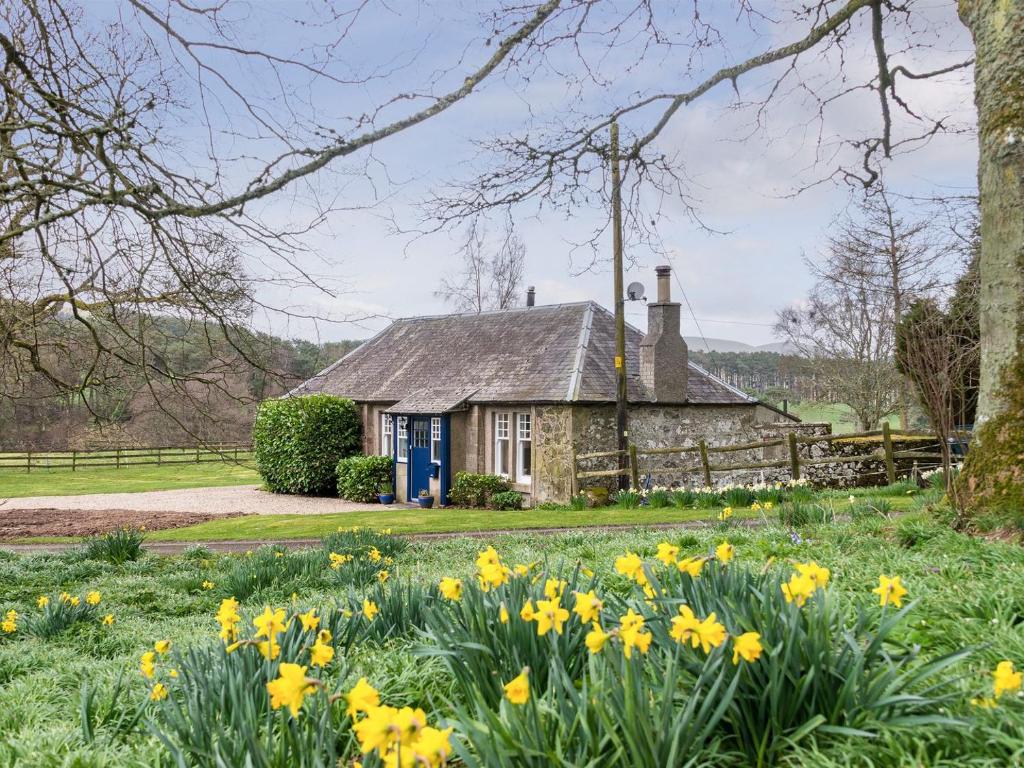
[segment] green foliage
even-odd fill
[[[743,486],[732,486],[725,489],[721,494],[722,502],[725,506],[740,508],[751,506],[756,497],[752,490]]]
[[[83,556],[89,559],[105,561],[117,565],[136,560],[145,552],[143,548],[144,534],[140,529],[123,526],[105,534],[87,539],[83,551]]]
[[[340,498],[363,503],[376,501],[378,494],[391,491],[393,475],[393,464],[390,456],[368,456],[358,455],[344,458],[337,464],[337,491]]]
[[[829,507],[798,500],[792,500],[778,507],[778,519],[783,526],[794,528],[815,524],[829,523],[834,521],[835,515],[834,510]]]
[[[353,527],[340,529],[326,536],[321,539],[321,548],[327,552],[332,552],[360,557],[368,556],[374,549],[385,557],[396,558],[407,550],[409,543],[407,539],[367,527]]]
[[[37,611],[22,618],[22,627],[26,635],[46,640],[56,637],[80,623],[97,623],[99,619],[99,608],[78,596],[76,605],[69,595],[51,595],[47,604]]]
[[[466,472],[457,472],[449,495],[449,500],[452,505],[471,508],[482,508],[488,506],[492,495],[511,490],[508,481],[496,475],[490,474],[478,474]]]
[[[233,560],[227,570],[216,582],[217,593],[223,597],[233,597],[242,602],[258,595],[264,598],[287,596],[306,586],[319,583],[326,577],[328,561],[325,553],[319,550],[309,550],[290,552],[282,548],[262,547],[236,560]]]
[[[672,492],[672,501],[675,506],[681,509],[687,509],[695,506],[698,495],[689,489],[677,489]]]
[[[589,501],[587,495],[584,493],[578,493],[570,498],[570,509],[577,511],[581,511],[587,509],[589,506]]]
[[[491,494],[489,501],[489,506],[496,510],[522,510],[523,502],[522,494],[516,491],[502,491]]]
[[[664,488],[656,488],[649,492],[647,498],[648,506],[652,509],[666,508],[673,505],[673,500],[672,492]]]
[[[341,459],[357,454],[361,447],[361,419],[352,400],[320,394],[263,401],[258,409],[253,429],[253,449],[258,468],[269,490],[280,493],[333,495],[337,488],[336,466]]]
[[[620,490],[616,492],[613,498],[613,503],[617,506],[626,509],[635,509],[639,507],[643,498],[643,494],[639,491],[632,488],[627,490]]]

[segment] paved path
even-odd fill
[[[353,503],[334,498],[297,496],[271,493],[261,490],[257,485],[245,485],[124,493],[107,493],[67,496],[47,496],[16,498],[0,498],[0,510],[42,509],[61,510],[124,510],[138,512],[170,512],[212,514],[323,514],[379,510],[381,505]]]

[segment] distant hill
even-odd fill
[[[708,351],[709,346],[711,352],[736,353],[772,352],[780,354],[794,354],[796,350],[787,342],[777,342],[761,345],[752,345],[737,341],[731,340],[707,337],[685,336],[685,340],[689,348],[696,351]]]

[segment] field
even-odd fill
[[[80,468],[75,471],[67,469],[33,469],[31,473],[10,469],[0,469],[0,498],[26,497],[44,495],[68,495],[151,491],[203,487],[257,484],[262,481],[254,468],[227,462],[205,462],[197,464],[188,463],[160,466],[139,466],[119,469],[113,468]]]
[[[747,530],[724,523],[698,531],[685,530],[502,535],[488,541],[460,538],[411,543],[369,531],[337,533],[322,548],[289,553],[265,549],[246,555],[216,555],[199,547],[177,558],[133,553],[134,542],[122,539],[70,554],[0,557],[0,611],[16,610],[16,631],[0,634],[0,765],[132,766],[241,764],[244,754],[257,766],[378,764],[390,722],[407,738],[407,752],[448,741],[451,765],[586,765],[1005,766],[1024,760],[1024,701],[1011,690],[994,699],[992,670],[1004,659],[1024,664],[1024,551],[1017,545],[962,536],[918,511],[898,520],[870,516],[850,524]],[[679,644],[670,634],[682,599],[702,618],[715,609],[729,637],[709,635],[708,649]],[[589,652],[572,592],[593,590],[605,602],[595,615],[611,637],[599,652]],[[813,562],[832,570],[824,589],[811,589],[804,607],[784,601],[780,585],[794,583],[794,562]],[[518,615],[527,597],[538,611],[546,590],[561,590],[566,613],[562,635]],[[711,559],[697,577],[662,565],[656,556],[705,557],[726,540],[735,548],[728,565]],[[284,679],[290,662],[300,662],[315,682],[302,683],[272,709],[266,683]],[[872,593],[882,575],[899,575],[907,591],[901,611]],[[415,708],[406,712],[373,707],[371,699],[347,696],[361,676],[379,693],[379,704]],[[278,644],[279,658],[265,661],[255,644],[253,618]],[[763,653],[733,658],[740,632],[760,631]],[[527,575],[507,574],[479,553],[492,543],[502,564],[530,564]],[[436,585],[447,576],[463,580],[458,601],[445,598]],[[311,608],[333,635],[329,640],[302,624]],[[226,626],[243,644],[227,653],[217,633]],[[620,620],[629,609],[646,619],[639,631]],[[240,597],[237,622],[221,603],[230,596]],[[80,598],[76,622],[59,592]],[[321,669],[310,662],[329,645],[334,656]],[[261,614],[267,606],[283,609],[281,626]],[[644,559],[643,571],[620,560],[629,551]],[[381,722],[379,748],[360,754]],[[526,702],[521,684],[504,689],[526,666]],[[486,593],[476,586],[477,573],[493,582]],[[643,592],[644,581],[660,586],[649,599]],[[166,655],[153,650],[163,639],[171,642]],[[101,595],[98,606],[86,606],[92,590]],[[46,610],[35,605],[42,594],[50,598]]]
[[[790,412],[805,422],[822,422],[831,423],[833,433],[837,434],[857,431],[858,427],[855,416],[847,404],[839,403],[835,404],[807,401],[798,403],[790,403],[788,407]],[[897,427],[899,423],[898,415],[894,414],[886,418],[892,427]]]

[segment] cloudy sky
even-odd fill
[[[326,340],[366,337],[395,317],[445,312],[447,307],[433,294],[442,275],[458,267],[459,230],[414,237],[410,232],[424,225],[421,202],[448,183],[469,180],[495,162],[477,143],[491,137],[554,125],[564,115],[594,114],[630,95],[691,87],[719,67],[798,38],[806,25],[787,16],[790,2],[760,2],[770,21],[738,17],[730,2],[701,4],[709,21],[722,32],[722,41],[690,59],[686,45],[642,51],[643,36],[636,28],[611,51],[600,33],[581,39],[580,50],[555,50],[544,60],[488,80],[478,92],[437,118],[398,135],[254,208],[265,221],[304,227],[317,206],[336,208],[300,239],[307,250],[296,258],[318,287],[266,287],[261,297],[273,308],[342,321],[328,322],[267,313],[258,320],[279,334]],[[878,128],[877,95],[856,92],[832,105],[821,124],[814,121],[814,108],[798,88],[775,101],[763,128],[749,136],[754,109],[737,107],[737,99],[754,100],[780,69],[741,78],[738,92],[723,84],[677,114],[659,139],[658,149],[677,158],[702,221],[717,234],[701,228],[675,199],[659,201],[656,234],[685,291],[684,333],[762,344],[774,341],[771,326],[776,310],[804,297],[810,285],[801,260],[818,256],[830,225],[851,199],[848,186],[827,182],[793,197],[792,192],[830,170],[829,157],[822,161],[818,137],[867,135]],[[345,42],[331,52],[350,73],[387,72],[373,82],[342,88],[333,83],[301,84],[322,118],[357,115],[405,89],[440,92],[490,55],[482,2],[372,2],[358,18],[329,19],[320,0],[308,3],[249,2],[237,20],[246,43],[286,53],[307,50],[310,42],[353,20]],[[526,283],[537,286],[538,304],[593,299],[611,307],[610,236],[597,263],[575,246],[605,221],[608,212],[592,197],[568,212],[531,203],[512,211],[515,224],[526,245]],[[977,147],[968,133],[944,136],[891,164],[886,173],[889,188],[906,195],[963,194],[974,190]],[[893,37],[894,61],[920,71],[968,57],[971,41],[956,19],[954,2],[921,2],[913,4],[921,24],[907,38]],[[903,90],[917,109],[961,125],[971,123],[972,92],[962,74]],[[870,76],[873,67],[862,17],[847,42],[842,70],[851,85]],[[804,61],[801,81],[822,94],[835,87],[839,70],[835,57]],[[666,258],[638,245],[631,248],[627,281],[640,280],[653,292],[653,267]],[[666,32],[685,40],[693,19],[668,1],[653,3]],[[653,113],[643,113],[622,126],[626,134],[649,129]],[[646,311],[639,303],[627,305],[627,320],[643,328]],[[584,65],[596,69],[593,80],[579,81]],[[611,0],[607,19],[628,2]],[[382,112],[382,118],[398,116],[397,107]]]

